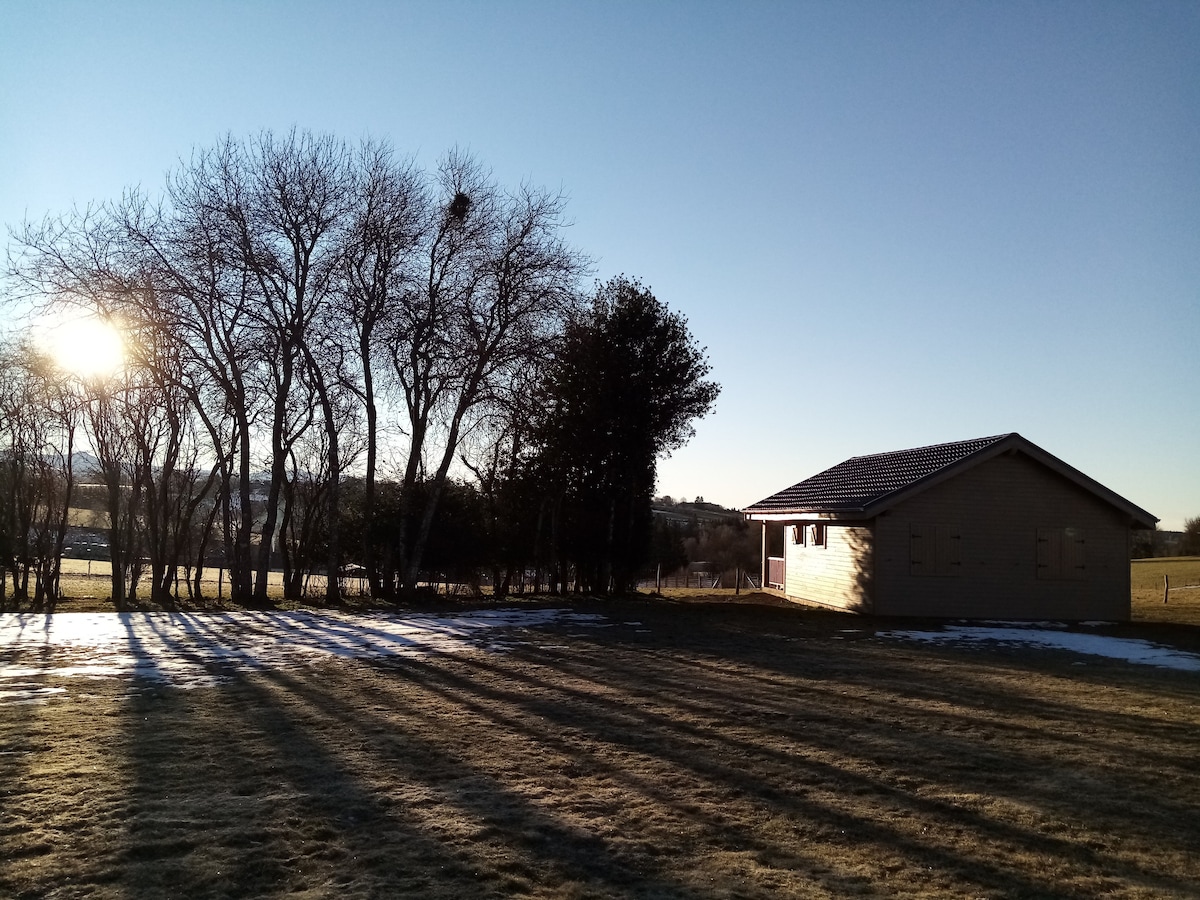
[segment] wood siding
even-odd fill
[[[794,544],[791,527],[785,529],[785,595],[789,598],[857,612],[871,612],[871,528],[863,526],[842,526],[831,524],[824,527],[824,545],[814,545],[811,525],[800,526],[807,532],[804,544]]]
[[[875,613],[882,615],[910,615],[979,618],[1129,620],[1130,610],[1129,526],[1118,510],[1022,454],[1011,454],[986,461],[895,506],[875,520]],[[951,558],[932,553],[929,536],[958,536]],[[914,551],[938,563],[914,563]],[[789,558],[789,595],[793,591]]]

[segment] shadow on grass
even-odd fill
[[[220,687],[185,691],[140,680],[114,720],[86,733],[90,708],[55,720],[64,759],[81,734],[107,738],[121,788],[93,818],[115,824],[114,843],[95,847],[96,868],[56,877],[53,847],[40,868],[13,863],[12,896],[94,891],[124,897],[423,896],[682,897],[872,896],[877,897],[1190,896],[1200,882],[1197,687],[1194,676],[1112,664],[1076,666],[1068,655],[933,648],[873,641],[864,620],[759,610],[608,605],[613,627],[590,629],[567,623],[510,634],[503,653],[469,652],[258,672]],[[4,747],[42,740],[28,715],[6,710]],[[186,617],[161,639],[181,652],[206,635],[203,617]],[[95,780],[77,765],[58,787],[61,802]],[[5,819],[6,836],[33,824],[27,811]],[[0,779],[4,791],[30,776],[27,765]],[[343,623],[296,624],[336,638]]]
[[[740,630],[735,617],[713,615],[708,621],[632,623],[601,631],[566,629],[531,635],[504,654],[408,659],[321,676],[277,670],[238,684],[221,695],[222,716],[191,737],[224,762],[208,792],[232,806],[208,827],[220,840],[163,844],[225,861],[220,879],[180,864],[174,877],[158,858],[153,889],[225,896],[317,889],[347,896],[667,896],[827,894],[1032,896],[1121,890],[1184,895],[1196,884],[1196,792],[1163,790],[1189,780],[1198,740],[1184,720],[1154,703],[1155,677],[1037,667],[993,653],[964,665],[962,655],[838,640],[829,627],[798,641]],[[144,781],[163,797],[196,795],[196,785],[171,784],[166,771]],[[187,733],[186,721],[149,726],[149,735]]]

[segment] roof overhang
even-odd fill
[[[846,510],[834,512],[823,512],[807,510],[760,512],[754,512],[747,510],[743,514],[747,521],[802,523],[814,523],[861,522],[872,518],[874,514],[870,514],[860,510]]]
[[[1130,528],[1153,530],[1159,519],[1016,433],[1011,433],[993,444],[900,489],[876,499],[864,507],[853,509],[827,510],[801,509],[764,510],[746,509],[743,514],[747,520],[769,522],[829,522],[836,521],[859,522],[872,519],[912,496],[947,480],[983,462],[1007,454],[1022,453],[1114,507],[1128,517]]]

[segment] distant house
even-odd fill
[[[743,514],[763,527],[763,584],[786,598],[879,615],[982,618],[1127,620],[1130,616],[1130,530],[1153,528],[1158,519],[1015,433],[849,459],[746,508]]]

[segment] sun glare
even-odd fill
[[[48,337],[49,349],[58,366],[67,371],[84,378],[105,377],[116,373],[125,361],[124,346],[120,331],[111,324],[92,315],[63,322],[49,329]]]

